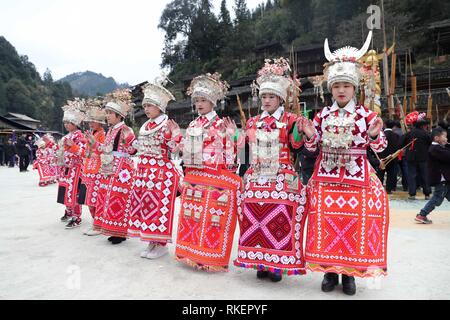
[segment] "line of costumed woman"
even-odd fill
[[[367,149],[371,148],[377,153],[383,151],[387,145],[387,141],[382,130],[383,123],[376,113],[356,103],[355,95],[360,83],[360,66],[357,61],[365,54],[370,44],[372,34],[371,31],[362,49],[346,47],[331,53],[326,39],[325,44],[325,54],[328,61],[325,71],[328,81],[328,88],[334,99],[333,105],[325,108],[315,117],[314,122],[302,120],[298,122],[299,128],[303,130],[306,137],[305,144],[308,150],[313,151],[319,148],[320,152],[313,175],[308,186],[308,230],[306,240],[306,260],[308,269],[325,273],[321,289],[326,292],[333,290],[339,282],[338,274],[342,274],[343,291],[352,296],[356,291],[355,277],[374,277],[387,274],[387,243],[389,219],[389,202],[383,186],[367,158]]]
[[[124,120],[132,109],[131,92],[119,89],[106,97],[106,116],[100,108],[104,102],[74,100],[64,107],[64,124],[69,133],[61,141],[58,201],[67,207],[62,221],[70,220],[67,228],[77,227],[81,221],[81,204],[88,205],[94,220],[94,229],[86,233],[107,235],[112,244],[118,244],[133,236],[146,243],[141,258],[156,259],[168,254],[167,244],[172,242],[174,221],[178,213],[178,225],[175,252],[175,259],[196,269],[212,272],[228,272],[235,231],[238,219],[240,232],[237,257],[234,261],[235,266],[256,271],[258,279],[268,278],[274,282],[282,280],[282,275],[304,275],[307,270],[325,273],[322,285],[323,292],[333,291],[341,274],[344,294],[353,295],[356,291],[355,277],[375,277],[387,274],[387,243],[389,220],[389,205],[386,192],[367,158],[368,147],[379,153],[386,147],[387,141],[382,131],[383,123],[376,113],[355,102],[361,78],[359,59],[367,52],[372,36],[371,31],[362,49],[346,47],[331,53],[326,39],[325,54],[328,61],[324,71],[334,103],[322,109],[312,121],[286,111],[284,105],[294,87],[288,61],[284,59],[268,60],[258,73],[257,81],[262,107],[262,113],[248,120],[244,132],[239,132],[234,121],[229,118],[220,118],[214,109],[226,96],[229,86],[218,73],[201,75],[193,79],[187,91],[198,114],[197,118],[188,125],[184,138],[178,125],[166,115],[168,103],[176,98],[166,89],[167,79],[163,77],[145,85],[142,105],[148,119],[141,128],[137,140],[132,129],[125,125]],[[312,177],[307,186],[303,186],[293,165],[294,152],[304,146],[311,152],[320,151]],[[242,180],[236,173],[238,168],[237,153],[244,148],[249,151],[250,162],[242,167],[247,169]],[[84,136],[79,129],[86,106],[90,130]],[[185,175],[177,169],[171,155],[181,153]],[[175,213],[176,194],[181,192],[180,211]],[[109,126],[106,137],[101,127],[105,117]],[[136,156],[137,168],[131,156]],[[303,236],[307,219],[307,234]]]
[[[302,135],[298,132],[296,122],[299,116],[285,111],[283,105],[293,84],[290,75],[289,62],[282,58],[274,61],[268,60],[258,74],[259,95],[262,101],[262,114],[250,119],[247,123],[246,134],[246,141],[250,146],[250,166],[244,177],[245,190],[242,196],[242,203],[239,208],[240,239],[237,258],[234,263],[238,267],[249,268],[257,270],[257,278],[269,277],[274,282],[280,281],[283,275],[305,274],[305,263],[302,244],[305,219],[306,192],[293,165],[293,151],[303,146]]]

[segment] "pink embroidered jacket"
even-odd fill
[[[375,170],[370,165],[367,158],[367,148],[370,147],[377,153],[383,151],[387,145],[387,141],[383,132],[381,131],[378,137],[374,140],[369,137],[367,131],[370,126],[377,119],[377,114],[363,106],[357,106],[351,101],[344,109],[344,114],[340,113],[339,106],[335,103],[330,107],[326,107],[319,113],[315,117],[314,122],[316,133],[310,140],[305,139],[305,146],[309,151],[314,152],[319,146],[320,152],[312,178],[315,182],[340,183],[358,186],[363,186],[367,187],[369,184],[369,174]],[[349,135],[338,135],[338,131],[336,123],[348,123],[352,129]],[[349,139],[349,148],[333,149],[333,146],[337,145],[341,146],[345,139]],[[340,166],[336,163],[342,161]],[[336,142],[333,137],[337,137]]]

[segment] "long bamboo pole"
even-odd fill
[[[389,75],[388,58],[387,51],[386,30],[385,26],[384,7],[384,2],[385,1],[381,0],[382,20],[382,28],[384,45],[383,64],[383,68],[384,82],[385,94],[387,98],[388,104],[389,119],[393,119],[395,114],[394,107],[393,97],[390,91],[389,79]]]

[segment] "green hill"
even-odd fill
[[[91,71],[82,72],[74,73],[63,78],[58,81],[64,82],[68,82],[73,90],[74,94],[78,95],[91,96],[103,95],[112,91],[118,88],[128,87],[128,84],[119,84],[111,77],[106,77],[101,74],[96,73]]]
[[[27,55],[19,55],[14,46],[10,43],[2,36],[0,36],[0,116],[9,112],[25,114],[33,118],[41,120],[44,128],[55,130],[61,129],[61,122],[63,114],[61,107],[65,104],[66,100],[73,97],[72,90],[69,84],[64,82],[54,82],[51,75],[51,71],[47,70],[42,77],[37,71],[33,63],[29,61]]]

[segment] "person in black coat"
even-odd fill
[[[396,160],[398,161],[399,172],[401,172],[401,180],[403,191],[408,191],[408,178],[407,161],[400,157]],[[405,133],[402,130],[400,121],[396,120],[394,122],[393,132],[397,134],[400,137],[400,145]]]
[[[383,159],[394,153],[399,150],[401,141],[401,137],[396,133],[393,130],[395,123],[393,120],[386,120],[385,125],[386,127],[384,131],[386,138],[388,142],[388,145],[384,151],[378,154],[379,158]],[[398,163],[398,159],[394,159],[388,164],[387,164],[385,168],[381,168],[379,172],[379,177],[382,183],[384,183],[385,174],[387,175],[386,184],[386,190],[389,195],[392,191],[396,191],[398,170],[399,168]]]
[[[428,151],[429,160],[428,163],[430,184],[435,188],[431,199],[420,212],[421,213],[416,216],[415,221],[425,224],[429,224],[433,223],[427,217],[434,209],[442,204],[445,198],[450,202],[450,146],[447,139],[447,131],[440,127],[433,129],[432,134],[433,141]]]
[[[3,139],[0,139],[0,166],[3,166],[5,163],[5,151]]]
[[[320,151],[318,148],[315,152],[308,151],[305,146],[302,146],[296,153],[297,160],[295,161],[296,165],[295,167],[297,172],[302,179],[302,184],[306,186],[312,176],[314,171],[314,167]]]
[[[16,144],[16,151],[20,158],[19,166],[20,172],[26,172],[30,162],[30,150],[31,150],[26,138],[26,135],[23,134],[18,140]]]
[[[417,186],[416,179],[419,177],[422,183],[423,191],[426,200],[428,200],[431,193],[431,189],[428,180],[427,156],[428,150],[431,144],[431,136],[425,129],[428,124],[427,120],[418,120],[414,125],[411,131],[410,131],[404,135],[401,147],[404,147],[415,139],[417,140],[409,146],[405,151],[405,156],[408,166],[408,178],[409,200],[415,200]]]
[[[10,168],[14,167],[15,163],[15,149],[11,139],[10,138],[4,146],[5,154],[6,165],[9,165]]]

